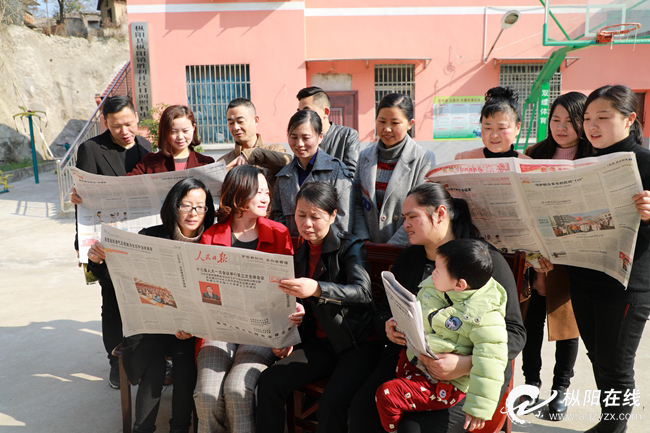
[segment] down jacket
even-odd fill
[[[458,389],[468,394],[463,409],[466,413],[485,420],[490,420],[498,405],[506,366],[508,362],[507,332],[504,319],[505,315],[507,296],[504,288],[492,277],[484,286],[477,290],[441,292],[436,289],[430,276],[420,284],[421,289],[416,298],[421,302],[425,332],[427,333],[429,346],[434,353],[453,353],[461,355],[472,355],[472,367],[470,374],[451,381]],[[408,353],[409,360],[413,358],[413,353]]]

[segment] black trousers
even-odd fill
[[[632,398],[635,389],[634,372],[635,355],[641,339],[645,325],[650,315],[650,304],[633,303],[628,300],[628,296],[620,293],[612,294],[602,294],[589,291],[590,287],[572,279],[571,284],[571,295],[574,312],[581,336],[587,350],[587,354],[592,364],[596,384],[601,393],[601,407],[602,417],[594,431],[600,433],[622,433],[626,431],[628,418],[632,411],[636,401]]]
[[[320,400],[317,414],[318,420],[317,432],[344,433],[348,431],[347,422],[349,405],[358,388],[362,385],[375,366],[383,344],[378,341],[366,342],[337,354],[327,338],[320,338],[311,340],[299,346],[290,356],[279,361],[264,371],[258,381],[257,393],[258,401],[256,433],[284,433],[285,413],[284,409],[287,398],[298,387],[329,376],[329,381]]]
[[[112,281],[109,279],[100,279],[99,283],[101,287],[102,301],[102,326],[103,342],[109,358],[111,365],[117,362],[117,358],[111,354],[114,348],[123,341],[123,333],[122,322],[115,291]]]
[[[547,314],[546,305],[546,298],[533,289],[524,323],[527,334],[526,344],[522,352],[523,358],[522,370],[527,383],[541,382],[540,374],[542,366],[541,348],[543,344],[545,323]],[[555,341],[555,362],[552,389],[565,388],[570,387],[570,381],[574,374],[574,369],[579,347],[579,338]]]
[[[172,373],[173,384],[172,405],[172,417],[169,422],[170,427],[181,430],[189,429],[191,422],[191,417],[194,406],[193,399],[193,393],[196,382],[195,339],[180,340],[170,334],[163,344],[167,343],[165,349],[152,358],[141,376],[136,397],[134,427],[133,431],[139,433],[153,433],[156,429],[155,423],[159,408],[162,391],[164,385],[166,370],[166,357],[171,355],[173,364]]]

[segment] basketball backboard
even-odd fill
[[[545,0],[544,46],[581,46],[594,45],[599,43],[612,44],[650,44],[650,0]],[[611,37],[598,37],[599,32],[606,27],[615,34]],[[624,30],[623,34],[616,34],[620,30]],[[620,24],[629,24],[624,27]]]

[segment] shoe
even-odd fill
[[[109,380],[108,382],[110,387],[114,389],[120,389],[120,384],[119,363],[117,362],[112,362],[111,365],[109,376]]]
[[[523,395],[520,397],[519,404],[521,404],[525,402],[527,402],[529,407],[531,407],[537,404],[540,400],[539,393],[537,399],[533,400],[533,398],[527,395]],[[526,385],[531,385],[537,387],[539,390],[541,387],[541,382],[526,382]]]
[[[568,408],[565,401],[566,393],[566,388],[556,388],[552,390],[558,391],[556,397],[548,404],[549,412],[556,414],[565,414]]]

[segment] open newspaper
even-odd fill
[[[116,292],[125,335],[148,333],[173,334],[180,330],[205,338],[236,343],[278,348],[298,344],[300,340],[296,326],[289,321],[289,316],[296,311],[295,299],[279,290],[277,283],[284,278],[293,278],[293,257],[284,255],[264,253],[253,250],[182,242],[131,233],[103,224],[101,241],[106,251],[106,261]]]
[[[79,242],[79,255],[81,263],[88,263],[87,253],[91,245],[99,239],[102,223],[135,233],[146,227],[161,224],[160,209],[169,190],[180,180],[191,177],[201,180],[205,183],[217,204],[226,171],[224,161],[186,170],[134,176],[119,177],[90,174],[74,167],[69,168],[74,180],[77,193],[83,200],[83,204],[77,207],[77,226]]]
[[[421,304],[414,295],[399,283],[391,272],[383,271],[381,274],[386,294],[391,310],[394,319],[397,323],[397,329],[404,334],[407,342],[407,346],[414,354],[418,355],[423,354],[432,358],[439,359],[431,350],[428,345],[423,323]]]
[[[466,199],[473,221],[481,232],[482,237],[503,252],[511,252],[518,249],[527,251],[527,258],[535,267],[537,259],[543,256],[553,263],[589,268],[604,272],[627,286],[640,220],[632,197],[643,189],[634,153],[622,152],[608,155],[577,160],[532,160],[513,158],[475,159],[454,161],[436,166],[427,174],[427,180],[443,184],[453,197]]]

